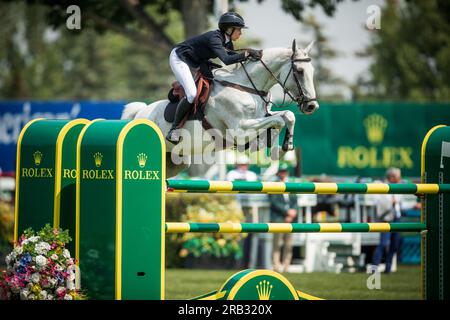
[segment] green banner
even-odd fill
[[[309,116],[300,113],[296,106],[292,105],[289,109],[295,113],[297,118],[294,142],[297,147],[301,147],[301,162],[303,175],[314,175],[324,174],[340,176],[362,176],[366,177],[383,176],[387,168],[394,166],[402,169],[403,176],[420,177],[420,146],[424,136],[431,127],[441,124],[448,125],[450,121],[450,105],[433,103],[426,104],[412,103],[396,103],[321,103],[318,111]]]

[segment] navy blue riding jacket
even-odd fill
[[[227,65],[243,61],[245,60],[245,52],[239,53],[234,52],[234,47],[232,41],[225,43],[226,39],[224,34],[219,30],[213,30],[191,38],[181,43],[176,46],[176,52],[180,59],[193,68],[198,68],[202,63],[207,63],[209,59],[218,58],[225,64]]]

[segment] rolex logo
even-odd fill
[[[256,287],[258,294],[259,300],[268,300],[270,299],[270,295],[273,287],[273,285],[271,285],[269,281],[263,280],[264,281],[260,281],[258,285],[256,285]]]
[[[39,166],[42,160],[43,156],[43,154],[39,151],[37,151],[33,153],[33,156],[35,165]]]
[[[370,114],[364,121],[364,125],[366,129],[366,131],[367,137],[370,143],[374,144],[378,144],[382,142],[384,138],[385,130],[387,126],[387,120],[380,115],[378,114]]]
[[[138,162],[140,167],[143,168],[144,168],[147,160],[147,155],[145,153],[141,153],[137,155]]]
[[[102,163],[102,161],[103,155],[101,153],[97,152],[96,152],[93,157],[94,157],[96,167],[100,167]]]

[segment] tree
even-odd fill
[[[450,64],[448,58],[450,54],[450,2],[443,0],[422,0],[401,2],[390,0],[382,10],[381,21],[381,29],[372,31],[372,42],[359,56],[372,58],[373,62],[370,67],[369,74],[365,76],[361,76],[354,88],[354,94],[357,98],[363,95],[375,98],[398,100],[450,100]]]
[[[170,12],[174,10],[180,13],[184,24],[185,38],[203,32],[207,26],[207,15],[213,11],[213,0],[104,0],[100,1],[92,0],[78,0],[77,4],[81,10],[83,27],[94,28],[98,33],[107,30],[116,32],[149,49],[153,49],[156,42],[159,47],[167,52],[174,46],[174,39],[167,33],[167,27],[170,22]],[[321,6],[326,14],[332,15],[336,9],[336,4],[344,0],[310,0],[306,2],[301,0],[280,0],[283,10],[292,15],[296,19],[302,22],[302,14],[306,7]],[[59,28],[64,26],[68,16],[66,9],[73,4],[74,0],[60,0],[56,2],[52,0],[25,0],[30,4],[42,4],[48,7],[47,20],[52,27]],[[232,10],[237,2],[247,0],[230,0]],[[258,0],[262,4],[265,0]]]
[[[91,98],[96,99],[133,99],[145,97],[163,98],[170,83],[171,73],[168,63],[154,63],[167,60],[167,56],[174,44],[182,41],[185,37],[200,33],[208,27],[207,15],[213,11],[213,0],[80,0],[76,2],[81,12],[81,30],[70,30],[65,26],[70,14],[65,11],[73,4],[73,0],[32,0],[12,1],[0,0],[0,6],[3,16],[4,26],[0,31],[0,96],[7,98],[71,99]],[[302,1],[282,0],[280,2],[285,10],[300,19],[304,6]],[[327,1],[311,0],[308,5],[322,5],[327,13],[332,13],[334,6]],[[240,47],[258,44],[253,40],[246,39],[237,43]],[[238,1],[231,1],[231,10]]]
[[[0,2],[0,7],[5,23],[5,28],[0,29],[0,97],[7,98],[30,99],[97,99],[152,100],[166,96],[170,81],[170,68],[168,63],[155,63],[155,61],[167,61],[167,56],[159,50],[149,50],[122,36],[111,32],[104,32],[100,35],[91,28],[79,32],[62,28],[55,30],[50,29],[44,19],[49,9],[41,5],[27,5],[23,2],[9,3]],[[172,23],[168,28],[168,32],[180,38],[181,23]]]

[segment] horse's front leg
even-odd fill
[[[277,141],[279,131],[285,125],[285,121],[283,119],[280,115],[272,115],[268,117],[264,117],[253,119],[243,119],[236,123],[232,126],[234,139],[242,142],[246,141],[253,142],[257,139],[260,141],[256,150],[257,150],[261,147],[264,140],[269,139]],[[275,131],[271,130],[268,133],[268,129],[275,129]],[[266,137],[266,133],[267,134],[271,135]]]
[[[285,123],[286,127],[286,132],[284,137],[282,146],[282,150],[286,152],[294,149],[293,139],[294,135],[295,123],[295,116],[293,112],[288,110],[285,110],[281,111],[275,111],[270,113],[273,115],[277,115],[281,116]]]

